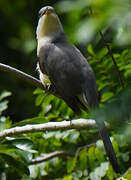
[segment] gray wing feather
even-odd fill
[[[50,43],[43,46],[40,50],[40,54],[39,58],[40,68],[43,73],[49,76],[49,78],[52,83],[55,87],[57,91],[63,99],[71,99],[71,98],[80,96],[83,97],[85,96],[90,106],[94,106],[97,102],[97,88],[94,74],[88,62],[76,47],[68,43]]]

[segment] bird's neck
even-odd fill
[[[36,34],[37,34],[37,38],[38,40],[40,39],[44,39],[42,38],[48,39],[54,37],[55,34],[59,33],[59,31],[63,31],[63,29],[60,21],[57,15],[56,14],[53,14],[49,15],[45,15],[42,17],[40,19],[38,23]]]
[[[37,44],[38,42],[37,49],[37,54],[39,57],[39,52],[41,47],[45,45],[43,44],[51,43],[55,42],[59,40],[59,42],[61,41],[65,41],[66,37],[61,23],[57,15],[55,14],[52,15],[44,16],[39,20],[36,32],[37,38]]]

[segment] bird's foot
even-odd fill
[[[51,84],[46,84],[45,87],[46,91],[50,93],[53,93],[55,90],[53,85]]]

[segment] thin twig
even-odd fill
[[[104,44],[108,50],[108,54],[109,54],[114,64],[114,66],[116,70],[119,80],[119,81],[121,85],[123,89],[124,87],[124,83],[122,78],[121,73],[119,69],[115,59],[112,52],[110,47],[108,43],[106,41],[102,32],[100,31],[99,31],[101,38]]]
[[[108,53],[110,56],[114,64],[115,69],[118,76],[119,81],[121,86],[122,86],[123,89],[124,87],[124,83],[122,78],[121,73],[119,69],[115,59],[113,55],[112,51],[109,45],[106,41],[102,32],[100,30],[99,33],[101,37],[101,39],[103,42],[108,51]],[[90,13],[93,17],[93,12],[91,7],[89,7]]]
[[[74,156],[74,153],[70,153],[65,151],[54,151],[56,152],[52,152],[47,154],[43,154],[42,156],[32,159],[33,160],[29,163],[31,164],[35,164],[43,162],[58,156],[60,157],[61,156]]]
[[[69,121],[53,122],[44,123],[42,124],[28,125],[6,129],[0,132],[0,138],[3,138],[7,136],[11,136],[24,133],[39,132],[43,132],[47,130],[51,130],[54,131],[58,130],[75,129],[89,129],[96,128],[96,125],[95,120],[89,119],[78,119],[76,120]]]
[[[31,160],[30,165],[40,163],[46,161],[55,157],[65,157],[65,156],[69,157],[73,157],[77,154],[78,156],[80,152],[82,149],[88,149],[90,147],[95,145],[97,143],[93,143],[89,144],[79,147],[74,151],[76,152],[72,151],[74,152],[59,151],[52,152],[47,154],[43,154],[40,156],[36,158],[32,159],[32,162]]]

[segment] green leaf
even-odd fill
[[[50,103],[54,100],[55,96],[54,96],[50,94],[50,95],[45,96],[44,101],[42,105],[42,108],[46,108],[47,105],[52,104]]]
[[[10,144],[0,144],[0,153],[2,153],[10,155],[10,153],[15,151],[16,149],[16,147],[14,145]]]
[[[43,136],[45,139],[49,139],[50,138],[55,137],[56,132],[52,131],[48,132],[49,131],[46,131]]]
[[[95,153],[95,147],[93,146],[89,148],[88,153],[88,157],[91,170],[93,170],[95,167],[95,158],[96,160]]]
[[[43,176],[43,177],[49,174],[48,173],[46,170],[46,165],[47,167],[49,163],[47,162],[43,162],[38,164],[32,165],[29,166],[30,173],[30,177],[34,179],[40,179],[37,177],[42,176]]]
[[[117,141],[120,147],[121,147],[125,146],[126,142],[126,140],[124,134],[115,134],[115,138]]]
[[[15,146],[19,149],[29,152],[34,153],[38,152],[37,151],[33,149],[33,147],[34,145],[32,140],[25,138],[14,138],[16,139],[6,141],[6,143],[11,144]]]
[[[68,138],[69,140],[69,142],[76,142],[76,141],[79,137],[80,135],[79,131],[75,130],[72,130]]]
[[[114,176],[115,174],[113,169],[111,165],[110,164],[106,174],[109,179],[110,180],[114,180]]]
[[[30,176],[31,178],[35,179],[39,176],[40,172],[40,168],[39,165],[31,165],[29,166]]]
[[[116,140],[113,139],[113,142],[112,142],[115,153],[118,153],[119,151],[119,146]]]
[[[101,83],[102,82],[98,83],[99,87],[98,85],[98,90],[100,91],[104,88],[109,85],[109,82],[105,82]],[[98,82],[99,82],[99,81],[98,80]]]
[[[94,56],[95,54],[93,48],[91,44],[89,44],[87,50],[90,54]]]
[[[103,176],[104,177],[105,176],[107,171],[109,167],[109,162],[105,162],[101,163],[101,165],[99,167],[95,168],[94,172],[90,173],[90,176],[91,180],[101,180]]]
[[[98,160],[100,163],[104,161],[105,159],[103,154],[96,146],[95,151],[95,155]]]
[[[127,178],[125,179],[130,180],[131,178],[131,168],[129,168],[123,177],[123,178]]]
[[[9,101],[5,100],[4,101],[0,103],[0,114],[5,110],[6,110],[8,106],[7,107],[8,102]]]
[[[101,180],[101,176],[100,178],[95,172],[91,173],[90,174],[90,179],[93,180]]]
[[[73,158],[69,158],[67,161],[67,172],[69,173],[73,171],[76,166],[76,160],[77,160],[74,156]]]
[[[43,102],[44,98],[43,94],[41,94],[37,96],[35,101],[35,105],[38,106]]]
[[[36,88],[33,92],[34,95],[41,94],[43,92],[42,89],[38,88]]]
[[[30,163],[33,157],[33,154],[30,152],[24,150],[18,149],[17,148],[15,152],[17,155],[18,156],[22,159],[20,160],[23,160],[25,164],[26,162],[26,164]]]
[[[11,96],[12,93],[7,91],[3,91],[0,95],[0,101],[9,96]]]
[[[87,150],[85,147],[84,149],[80,151],[79,155],[80,167],[83,171],[84,170],[87,168]]]
[[[42,116],[38,117],[40,116],[29,119],[26,119],[17,123],[13,124],[12,127],[21,126],[27,125],[30,124],[37,124],[44,123],[48,122],[48,119]]]
[[[110,92],[106,92],[102,95],[101,100],[101,102],[104,102],[108,100],[114,96],[114,93]]]
[[[97,57],[99,59],[103,58],[108,52],[106,47],[102,49],[98,52]]]
[[[128,154],[129,153],[123,153],[121,154],[123,161],[127,162],[130,158]]]
[[[63,180],[72,180],[72,175],[67,175],[65,176],[64,176]]]
[[[103,141],[102,140],[98,140],[96,143],[96,145],[98,148],[102,153],[103,154],[105,154],[105,149],[103,143]]]
[[[64,132],[58,131],[56,131],[55,136],[56,139],[61,140],[59,139],[63,138]]]
[[[9,155],[2,153],[0,153],[0,159],[1,161],[5,161],[10,167],[11,169],[12,167],[14,171],[20,175],[22,174],[26,174],[29,175],[29,171],[27,167],[27,165],[26,165],[22,162],[17,159],[16,159],[13,157]]]
[[[61,136],[63,140],[64,138],[64,141],[69,142],[75,142],[79,136],[80,134],[77,130],[71,129],[73,130],[66,130],[62,132],[61,131]]]
[[[131,64],[129,64],[125,66],[125,69],[124,74],[125,78],[127,78],[131,77]]]
[[[12,123],[10,119],[8,118],[10,117],[5,118],[7,117],[1,116],[0,119],[0,131],[2,131],[2,130],[10,128]]]

